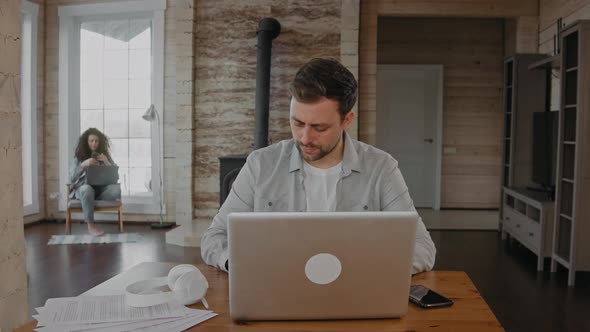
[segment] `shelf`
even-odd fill
[[[579,52],[579,32],[575,31],[570,34],[562,39],[562,49],[564,53],[564,68],[568,68],[580,65],[579,64],[578,54]]]
[[[560,197],[558,198],[560,202],[560,214],[563,214],[571,216],[573,211],[573,184],[562,180],[560,192]]]
[[[515,200],[514,196],[508,195],[506,195],[506,203],[510,208],[514,209],[515,205]]]
[[[560,264],[569,269],[570,268],[570,264],[569,264],[568,260],[565,259],[561,257],[556,253],[554,253],[552,257],[555,260]]]
[[[553,264],[558,263],[568,268],[568,286],[574,286],[576,271],[590,269],[590,258],[587,254],[590,250],[590,242],[586,241],[590,234],[590,226],[588,197],[590,193],[590,185],[585,181],[579,181],[590,177],[590,150],[578,148],[586,142],[590,126],[590,117],[586,116],[590,110],[586,92],[589,88],[588,75],[590,36],[590,24],[586,21],[578,21],[562,31],[561,39],[562,51],[562,76],[560,80],[561,102],[559,128],[559,150],[557,163],[558,175],[557,180],[558,194],[556,198],[558,209],[555,213],[556,221],[553,245]]]
[[[576,139],[576,128],[577,108],[565,108],[563,114],[564,112],[563,120],[564,126],[563,128],[564,132],[563,137],[564,141],[570,142],[574,142]]]
[[[561,178],[570,179],[574,180],[575,160],[575,155],[576,145],[568,145],[564,144],[562,150],[562,156],[561,163],[562,169],[561,174]]]
[[[571,256],[572,225],[573,221],[569,219],[561,217],[557,220],[556,228],[557,236],[557,246],[553,249],[556,254],[566,261],[568,261]]]
[[[579,81],[579,75],[577,71],[571,71],[565,73],[563,79],[565,84],[563,86],[563,102],[568,108],[568,105],[573,105],[577,104],[578,98],[578,92],[577,92]]]
[[[530,64],[528,67],[529,70],[538,69],[555,69],[560,68],[561,64],[561,58],[560,54],[559,54],[552,56],[548,56],[548,57]]]
[[[507,89],[511,89],[512,87],[512,85],[507,85],[506,87]]]
[[[527,203],[518,199],[516,201],[515,207],[515,211],[520,214],[526,217],[527,213],[526,215]]]
[[[526,217],[530,219],[528,220],[531,220],[536,223],[539,224],[541,220],[541,211],[537,208],[533,206],[529,205],[527,205]]]

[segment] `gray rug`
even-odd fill
[[[70,235],[53,235],[49,241],[47,245],[72,244],[99,244],[114,243],[137,242],[143,237],[137,233],[120,233],[108,234],[108,233],[101,236],[94,236],[86,234]]]

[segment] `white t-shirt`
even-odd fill
[[[305,179],[304,183],[306,195],[307,207],[307,212],[332,212],[336,210],[337,186],[340,176],[342,163],[341,162],[331,168],[325,169],[316,168],[304,161],[304,165]]]

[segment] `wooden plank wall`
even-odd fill
[[[381,0],[366,0],[361,2],[360,48],[359,55],[360,64],[359,121],[359,138],[363,141],[371,144],[375,143],[376,82],[378,17],[397,17],[410,16],[414,17],[493,18],[507,18],[516,19],[516,49],[520,51],[536,44],[537,30],[529,28],[535,25],[538,17],[538,2],[534,0],[519,1],[499,0],[482,0],[458,1],[443,0],[435,2],[423,0],[407,1]],[[499,194],[494,196],[491,192],[498,192],[499,186],[499,180],[493,184],[491,180],[480,184],[482,187],[488,185],[493,188],[490,193],[482,194],[469,192],[469,188],[458,186],[446,188],[444,182],[442,187],[443,195],[443,207],[484,208],[494,208],[498,207]],[[462,163],[477,163],[483,160],[466,156]],[[495,96],[497,92],[493,89],[485,89],[488,96]],[[456,93],[457,88],[450,88],[449,93]],[[458,121],[470,122],[469,117]],[[491,150],[486,153],[492,155],[497,152]],[[489,160],[484,163],[489,165],[494,162]],[[468,133],[461,138],[466,139]],[[467,169],[463,174],[471,171]],[[412,34],[411,30],[405,33]]]
[[[562,18],[565,25],[570,24],[576,20],[585,19],[590,19],[590,0],[540,0],[539,17],[539,51],[542,53],[548,53],[553,54],[553,37],[556,33],[556,24],[558,18]]]
[[[502,108],[503,42],[503,19],[380,18],[378,28],[378,47],[377,60],[378,64],[442,64],[444,68],[443,119],[443,143],[441,208],[490,208],[498,206],[501,163]],[[445,152],[455,149],[455,153]]]
[[[538,48],[538,52],[551,55],[555,54],[554,45],[554,37],[557,31],[557,19],[562,17],[564,25],[568,25],[577,20],[590,19],[590,0],[540,0],[540,6]],[[554,70],[553,73],[551,97],[551,108],[554,110],[559,109],[560,87],[559,70]]]

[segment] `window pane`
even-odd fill
[[[89,81],[101,81],[103,78],[102,68],[103,60],[103,53],[100,51],[86,51],[81,53],[80,62],[80,78],[82,82]]]
[[[103,110],[81,110],[80,115],[81,124],[80,128],[82,133],[87,129],[93,127],[99,129],[97,130],[103,131]]]
[[[85,80],[80,82],[80,105],[81,109],[103,109],[103,95],[102,90],[101,81],[97,80]]]
[[[149,167],[152,165],[151,154],[151,139],[129,139],[129,167]]]
[[[151,49],[151,21],[146,19],[141,20],[130,20],[130,49]]]
[[[129,57],[128,59],[129,52],[126,50],[105,50],[104,55],[104,79],[127,79],[129,76]]]
[[[32,142],[31,138],[32,130],[32,111],[31,106],[32,92],[31,71],[32,55],[31,51],[32,37],[32,19],[30,15],[22,15],[22,32],[21,55],[21,87],[20,91],[21,105],[21,126],[22,156],[23,206],[31,205],[33,202],[32,183],[33,179],[32,164]]]
[[[129,57],[130,68],[129,77],[132,79],[150,79],[151,71],[151,52],[148,48],[148,50],[130,50]]]
[[[81,40],[81,50],[91,53],[102,53],[104,45],[104,21],[93,21],[91,22],[83,22],[81,25],[81,30],[80,34]]]
[[[125,168],[129,166],[129,139],[113,139],[109,138],[111,147],[111,156],[114,162],[121,168]]]
[[[147,109],[151,104],[151,80],[129,80],[129,108],[136,108]]]
[[[144,109],[130,109],[129,114],[129,137],[136,138],[151,138],[151,128],[150,126],[151,122],[144,120],[142,117],[146,110]]]
[[[128,109],[115,109],[113,110],[105,110],[105,133],[110,139],[117,138],[127,138],[129,133],[128,114]]]
[[[152,64],[152,36],[151,19],[86,21],[81,24],[80,77],[81,128],[82,132],[89,127],[95,127],[104,132],[110,139],[112,158],[119,167],[120,182],[123,196],[136,195],[142,196],[151,195],[150,184],[152,169],[152,154],[151,123],[142,119],[143,114],[152,102],[151,90]]]
[[[105,38],[105,49],[109,49],[128,50],[129,26],[128,20],[115,20],[105,22],[105,28],[104,32]]]
[[[130,191],[131,195],[143,193],[151,192],[151,168],[130,168]]]
[[[105,92],[104,101],[104,107],[112,109],[117,108],[128,108],[128,80],[105,80],[104,87]]]

